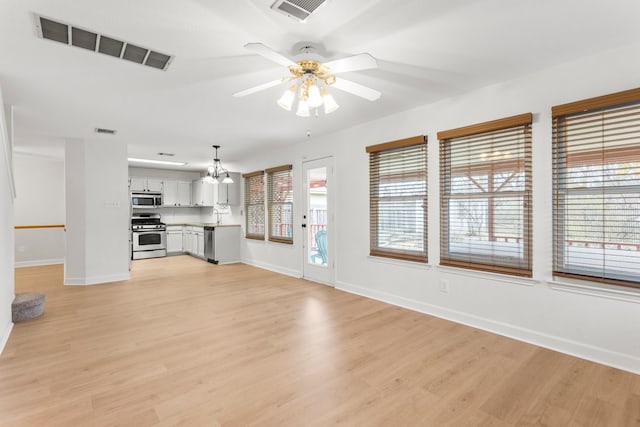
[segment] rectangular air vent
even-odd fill
[[[161,53],[123,41],[119,40],[68,24],[56,21],[36,15],[36,25],[38,35],[42,38],[101,53],[114,57],[145,65],[156,69],[166,70],[172,60],[172,56]]]
[[[309,18],[311,14],[324,4],[328,0],[276,0],[270,8],[284,14],[300,22],[304,22]]]
[[[116,130],[104,128],[96,128],[93,130],[97,133],[114,135],[116,132]]]

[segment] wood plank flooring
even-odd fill
[[[41,291],[48,295],[43,317],[16,325],[0,361],[0,426],[271,426],[567,426],[640,426],[640,376],[326,287],[241,264],[216,266],[185,256],[135,261],[131,281],[84,287],[62,286],[62,265],[16,269],[16,292]]]

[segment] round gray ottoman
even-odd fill
[[[28,293],[17,293],[12,304],[12,322],[19,322],[35,318],[43,314],[44,310],[44,304],[46,299],[46,295],[32,292]]]

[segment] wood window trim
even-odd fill
[[[425,135],[420,135],[416,136],[378,144],[365,147],[367,153],[372,153],[389,150],[393,149],[406,147],[421,144],[425,144],[427,141]]]
[[[448,140],[446,139],[456,138],[505,129],[520,126],[532,124],[533,115],[531,112],[500,119],[480,123],[466,126],[449,130],[441,131],[437,133],[438,140]]]
[[[293,240],[291,238],[290,240],[286,239],[270,237],[268,240],[271,242],[283,244],[287,244],[291,245],[293,244]]]
[[[293,168],[294,167],[290,164],[286,165],[284,165],[276,167],[270,168],[265,169],[264,172],[267,174],[284,171],[292,170]]]
[[[640,102],[640,88],[637,88],[610,94],[591,98],[574,102],[559,105],[552,107],[552,118],[569,115],[574,113],[583,112],[635,102]]]
[[[245,237],[247,239],[264,241],[265,240],[263,235],[246,234]]]
[[[604,278],[578,274],[553,271],[553,276],[580,280],[591,282],[614,285],[635,288],[640,290],[640,283],[636,282]]]
[[[382,251],[370,249],[370,256],[380,257],[387,258],[402,260],[407,261],[427,263],[428,261],[427,256],[423,256],[404,254],[387,251]]]
[[[440,259],[440,265],[444,266],[476,270],[481,271],[497,273],[506,274],[524,277],[532,277],[532,269],[524,269],[512,267],[489,265],[490,264],[477,263],[465,261],[453,260],[445,258]]]
[[[249,178],[254,176],[263,175],[264,175],[265,171],[264,170],[260,170],[258,171],[246,173],[241,176],[244,178]]]

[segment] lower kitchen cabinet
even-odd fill
[[[204,257],[204,231],[202,227],[201,226],[198,230],[194,232],[195,237],[194,240],[195,251],[195,255],[199,257]]]
[[[184,251],[183,240],[183,226],[176,227],[168,226],[166,233],[166,239],[167,253],[179,253]]]
[[[204,257],[204,231],[203,227],[189,226],[185,226],[182,235],[182,241],[183,251],[191,255],[196,256],[202,258]]]
[[[168,254],[185,253],[203,259],[205,258],[205,234],[204,227],[194,226],[170,226],[167,226],[167,250]],[[215,247],[214,251],[216,261],[222,264],[227,263],[240,262],[240,249],[241,231],[240,227],[220,226],[216,226],[214,243]]]

